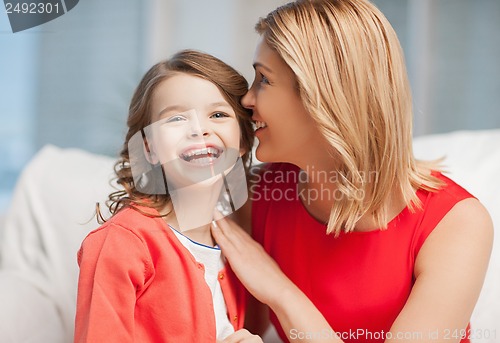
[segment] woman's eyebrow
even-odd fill
[[[270,73],[272,73],[272,69],[271,69],[265,65],[260,62],[255,62],[254,64],[253,62],[253,67],[255,70],[258,66],[259,67],[265,70]]]

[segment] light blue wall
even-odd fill
[[[374,0],[393,25],[400,39],[406,55],[408,69],[414,97],[415,127],[415,135],[447,132],[456,130],[500,128],[500,0]]]
[[[35,83],[36,79],[36,71],[38,67],[38,60],[33,57],[37,55],[39,44],[39,34],[37,30],[26,33],[20,33],[14,37],[6,14],[0,12],[0,209],[4,207],[8,199],[8,192],[12,187],[21,169],[33,154],[34,150],[35,116],[34,118],[35,106],[34,99],[37,92]]]

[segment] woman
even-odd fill
[[[438,163],[417,161],[413,156],[411,130],[412,120],[411,95],[400,44],[391,26],[377,8],[366,0],[300,0],[280,7],[258,22],[256,29],[261,36],[254,59],[255,81],[241,103],[252,111],[259,143],[256,153],[258,159],[269,163],[253,174],[251,209],[240,215],[240,225],[252,224],[252,234],[264,249],[231,221],[222,218],[211,230],[233,269],[252,295],[272,310],[271,319],[283,340],[299,341],[366,342],[468,342],[474,331],[468,323],[481,289],[491,250],[493,233],[491,220],[485,208],[468,192],[440,173]]]

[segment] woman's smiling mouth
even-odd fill
[[[255,121],[254,120],[253,125],[254,132],[257,132],[259,130],[267,127],[267,123],[260,121]]]

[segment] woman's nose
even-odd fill
[[[242,97],[241,102],[242,106],[248,109],[253,109],[255,103],[255,99],[253,90],[251,87],[246,94]]]

